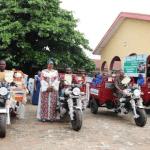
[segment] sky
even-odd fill
[[[61,8],[66,9],[70,11],[72,10],[74,13],[74,18],[79,19],[77,30],[81,31],[80,32],[85,34],[85,38],[89,40],[89,46],[94,50],[103,37],[109,29],[117,17],[120,13],[121,12],[128,12],[135,13],[146,14],[150,15],[150,1],[148,0],[61,0],[62,2],[60,6]],[[90,52],[86,50],[84,50],[89,58],[94,59],[100,59],[100,56],[96,55],[94,55]]]

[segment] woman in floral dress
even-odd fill
[[[58,79],[58,71],[53,69],[53,64],[54,66],[55,59],[52,58],[47,62],[48,66],[48,68],[44,70],[42,70],[41,75],[41,87],[39,96],[39,100],[37,114],[37,118],[43,120],[41,121],[45,122],[45,120],[50,120],[51,123],[52,121],[56,119],[56,115],[57,113],[55,107],[56,109],[57,101],[57,92],[59,88]]]

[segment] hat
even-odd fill
[[[53,62],[54,64],[55,60],[56,59],[52,58],[51,59],[47,61],[47,65],[48,64],[51,62]]]

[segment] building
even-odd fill
[[[98,74],[100,73],[100,60],[98,59],[90,59],[95,63],[96,69],[96,70],[91,72],[91,76],[95,76],[93,75]]]
[[[124,58],[125,56],[129,56],[147,54],[146,57],[146,73],[145,73],[147,77],[150,77],[150,15],[137,14],[133,13],[129,13],[121,12],[116,19],[110,28],[99,43],[95,49],[93,53],[93,54],[97,55],[101,55],[101,67],[100,69],[101,73],[105,72],[106,70],[106,66],[108,66],[108,73],[112,73],[116,62],[117,62],[118,65],[120,62],[120,67],[117,69],[119,69],[123,68],[124,62]]]

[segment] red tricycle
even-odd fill
[[[131,80],[130,81],[127,85],[123,85],[127,87],[125,88],[127,89],[123,90],[123,97],[118,100],[118,98],[116,92],[115,94],[116,90],[114,83],[116,77],[114,76],[104,76],[103,79],[102,83],[99,84],[95,83],[93,84],[92,82],[90,85],[90,108],[92,113],[95,114],[97,113],[98,109],[98,107],[105,107],[108,109],[115,109],[115,112],[123,114],[128,114],[129,112],[133,112],[134,116],[135,123],[139,126],[142,127],[146,124],[147,118],[147,116],[143,106],[141,97],[140,96],[140,88],[139,86],[134,84],[134,78],[130,77]],[[118,105],[118,101],[120,102],[119,108]]]
[[[143,100],[143,104],[146,106],[150,106],[150,78],[149,76],[146,80],[146,84],[143,86],[141,86],[141,96]]]

